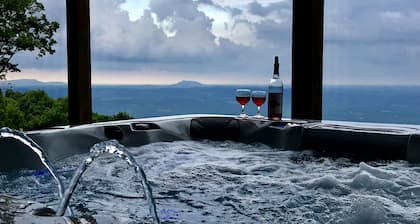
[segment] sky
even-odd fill
[[[278,55],[280,60],[280,76],[287,85],[291,81],[291,40],[292,0],[98,0],[91,0],[91,32],[92,76],[93,84],[169,84],[184,80],[194,80],[209,84],[267,84],[272,75],[274,55]],[[324,84],[337,84],[420,85],[420,0],[325,0],[324,51]],[[66,51],[65,0],[39,0],[44,4],[48,18],[59,22],[61,26],[55,37],[58,42],[55,54],[36,60],[34,52],[23,52],[16,55],[13,62],[20,64],[22,72],[8,74],[8,79],[34,78],[43,81],[66,81],[67,77]]]

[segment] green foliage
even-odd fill
[[[11,60],[16,53],[20,51],[37,51],[37,59],[47,54],[52,54],[56,51],[52,47],[56,42],[52,37],[59,27],[58,23],[54,21],[48,21],[44,12],[44,6],[36,0],[0,0],[0,80],[5,79],[7,72],[19,72],[18,64],[11,63]]]
[[[9,89],[3,95],[0,89],[0,127],[8,127],[16,129],[31,130],[41,129],[61,125],[68,125],[68,102],[67,98],[62,98],[54,99],[48,96],[46,92],[42,90],[34,90],[23,93]],[[131,116],[124,112],[120,112],[110,116],[93,113],[93,122],[101,122],[115,120],[121,120],[132,119]]]
[[[128,113],[124,112],[118,112],[117,114],[109,116],[107,115],[102,115],[97,113],[93,113],[92,116],[92,121],[95,122],[101,122],[117,120],[123,120],[134,119]]]
[[[56,101],[55,99],[51,108],[47,110],[40,116],[42,121],[45,123],[42,128],[56,126],[63,125],[67,125],[68,123],[68,102],[67,98],[58,98]]]
[[[5,96],[11,98],[15,100],[17,100],[23,96],[23,93],[16,91],[11,90],[13,89],[7,89],[5,93]]]
[[[20,109],[17,102],[14,99],[5,97],[0,97],[0,126],[3,127],[11,127],[17,129],[21,128],[24,123],[24,114]]]

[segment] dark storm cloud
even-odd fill
[[[229,12],[232,17],[234,17],[243,14],[243,10],[238,8],[234,8],[229,6],[222,6],[219,4],[218,4],[211,0],[197,0],[196,2],[199,4],[211,6],[217,9],[219,9],[223,11]]]
[[[243,14],[243,11],[241,9],[228,7],[226,8],[228,9],[232,16],[237,16]]]
[[[270,3],[265,6],[255,1],[247,4],[248,13],[258,17],[258,21],[252,21],[245,19],[240,18],[236,19],[234,24],[247,24],[254,29],[255,35],[260,44],[256,47],[263,48],[274,48],[278,51],[285,51],[289,52],[291,43],[291,10],[290,1],[284,1],[280,2]]]
[[[286,44],[290,43],[291,37],[291,26],[290,21],[280,23],[275,21],[271,19],[267,19],[262,21],[256,26],[256,30],[257,38],[264,40],[265,43],[274,44],[274,45],[279,44]]]
[[[285,0],[285,1],[270,3],[265,6],[256,1],[254,1],[250,3],[248,3],[247,7],[250,13],[256,15],[263,17],[264,17],[272,13],[280,15],[284,14],[285,11],[290,13],[291,9],[291,1],[289,0]]]
[[[197,4],[203,4],[212,5],[216,4],[211,0],[196,0],[195,2],[199,3]]]

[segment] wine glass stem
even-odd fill
[[[257,106],[257,115],[261,115],[260,112],[260,106]]]
[[[241,105],[242,108],[241,113],[241,114],[245,114],[245,105]]]

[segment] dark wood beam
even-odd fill
[[[322,95],[323,77],[322,73],[323,59],[323,35],[324,13],[324,0],[312,0],[308,1],[300,0],[293,0],[293,17],[292,40],[292,118],[297,119],[322,120]]]
[[[76,125],[88,123],[91,123],[92,117],[91,77],[91,66],[90,43],[90,23],[89,0],[66,0],[67,24],[67,46],[68,68],[68,91],[69,113],[69,121],[70,125]]]

